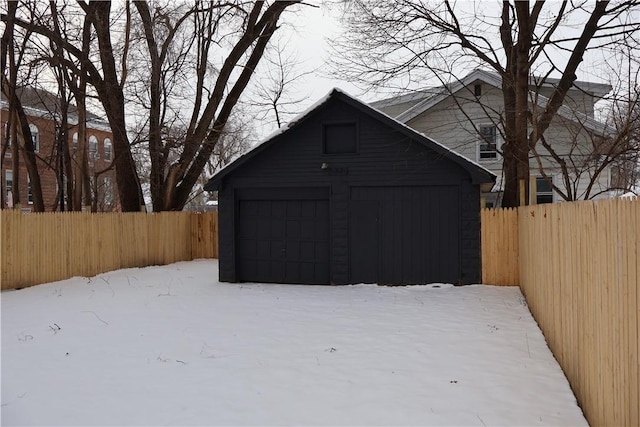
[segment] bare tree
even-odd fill
[[[264,1],[196,2],[188,4],[178,3],[154,4],[153,11],[149,3],[134,2],[143,31],[143,39],[147,47],[144,64],[147,68],[149,84],[147,102],[149,136],[148,140],[151,165],[151,192],[155,210],[181,210],[222,134],[225,125],[258,64],[283,12],[298,1],[279,1],[268,4]],[[128,76],[129,32],[124,30],[125,40],[116,47],[113,31],[119,17],[108,2],[91,1],[78,3],[84,14],[84,18],[95,33],[98,47],[91,45],[91,50],[98,55],[99,61],[88,61],[86,53],[75,40],[71,40],[53,30],[49,22],[15,19],[15,25],[48,38],[82,65],[73,72],[81,74],[96,91],[108,118],[113,134],[117,186],[123,211],[138,210],[143,203],[142,191],[127,132],[125,107]],[[175,118],[162,114],[175,107],[166,78],[179,77],[192,84],[190,92],[181,94],[192,98],[184,141],[176,150],[179,154],[176,160],[169,162],[172,145],[164,144],[162,130]],[[213,58],[214,49],[225,58],[220,66],[214,65]],[[8,15],[2,15],[2,20],[6,22]],[[133,14],[124,14],[128,18]]]
[[[613,167],[612,186],[624,192],[633,191],[637,192],[640,185],[640,88],[637,86],[629,92],[629,102],[613,103],[611,110],[612,120],[617,131],[614,141],[605,141],[602,155],[611,160]]]
[[[636,122],[630,121],[625,111],[625,116],[616,116],[615,121],[615,132],[608,136],[589,134],[585,142],[585,134],[580,126],[573,123],[566,123],[565,127],[570,130],[573,126],[574,133],[564,146],[563,151],[559,151],[557,145],[552,143],[543,135],[540,140],[541,151],[537,146],[530,150],[537,166],[538,173],[563,200],[567,201],[591,199],[616,190],[623,192],[628,191],[632,186],[636,175],[638,155],[640,148],[640,141],[632,136],[637,130]],[[558,181],[553,181],[552,172],[558,177]],[[605,187],[600,185],[601,181],[609,182]],[[609,172],[614,176],[609,177],[603,175]]]
[[[291,40],[279,40],[267,54],[266,60],[263,65],[264,73],[255,83],[254,96],[249,103],[258,110],[257,119],[263,122],[273,122],[268,118],[272,116],[279,129],[286,119],[299,112],[296,107],[300,105],[307,97],[293,94],[300,93],[296,89],[305,76],[312,74],[315,70],[304,71],[299,69],[302,64],[299,53],[288,52],[286,47]]]
[[[30,22],[51,24],[51,31],[59,37],[45,37],[22,27],[16,27],[16,33],[22,29],[31,35],[29,42],[29,50],[25,62],[29,66],[22,69],[30,70],[36,65],[38,78],[21,82],[24,87],[24,94],[30,94],[31,101],[36,102],[39,108],[48,111],[47,118],[55,124],[54,142],[49,150],[36,153],[38,167],[55,171],[57,182],[58,195],[56,204],[53,208],[80,210],[82,204],[81,197],[75,202],[71,195],[77,192],[81,195],[84,187],[88,196],[88,178],[86,167],[86,157],[83,161],[85,176],[77,176],[78,180],[72,179],[75,171],[72,164],[73,159],[69,150],[69,134],[71,126],[77,126],[69,121],[74,96],[80,102],[78,127],[82,136],[80,146],[83,147],[86,116],[83,97],[75,89],[75,71],[78,66],[72,62],[72,57],[66,55],[65,46],[57,41],[62,40],[79,40],[73,25],[74,12],[66,2],[50,2],[48,6],[39,2],[24,1],[20,5],[21,19]],[[48,89],[58,86],[57,96],[50,96]],[[39,193],[34,187],[30,191],[35,199]]]
[[[231,116],[207,164],[203,173],[194,187],[187,203],[184,207],[194,210],[199,210],[210,200],[216,200],[218,193],[210,194],[203,190],[205,185],[214,173],[218,171],[250,149],[252,143],[256,141],[256,137],[253,126],[245,120],[248,114],[241,105],[239,109]]]
[[[76,20],[75,6],[64,1],[51,2],[47,5],[39,2],[24,1],[19,6],[23,18],[28,17],[29,22],[46,22],[51,24],[51,30],[57,37],[47,37],[34,33],[23,40],[24,46],[23,65],[19,68],[24,76],[16,87],[19,99],[24,97],[29,106],[38,108],[55,129],[47,130],[47,134],[53,131],[53,141],[47,139],[45,144],[40,144],[40,150],[34,154],[37,159],[36,167],[41,176],[53,175],[57,182],[57,195],[53,204],[44,208],[55,210],[80,210],[84,208],[95,210],[97,200],[92,200],[87,151],[87,141],[86,80],[80,71],[82,61],[89,61],[88,57],[92,38],[90,23]],[[85,58],[78,60],[67,52],[60,40],[73,41],[81,45]],[[77,130],[78,137],[74,136],[73,153],[70,146],[72,129]],[[38,191],[31,185],[30,192],[33,198],[37,199]],[[110,166],[96,173],[102,174],[110,170]],[[55,95],[49,91],[57,86]],[[43,181],[45,185],[50,185],[50,181]],[[18,35],[22,29],[13,32]]]
[[[67,210],[79,211],[88,206],[92,206],[92,192],[90,192],[87,138],[87,118],[86,95],[87,89],[86,72],[83,72],[83,63],[88,62],[89,49],[91,42],[91,28],[86,16],[83,24],[79,25],[67,19],[67,15],[73,16],[73,7],[65,2],[49,2],[52,28],[57,37],[48,39],[50,49],[40,51],[39,56],[50,65],[56,79],[61,114],[61,122],[58,127],[57,143],[59,162],[59,169],[57,175],[59,179],[59,194],[61,209],[65,209],[62,200],[66,189]],[[62,44],[58,40],[75,40],[81,47],[81,57],[77,58],[67,52]],[[69,131],[75,126],[76,134],[73,143],[74,149],[71,153],[69,146]],[[69,110],[72,106],[75,114],[75,125],[69,122]]]
[[[638,23],[631,22],[625,18],[639,7],[637,1],[560,3],[517,1],[498,4],[478,3],[430,3],[410,0],[382,1],[355,0],[349,2],[345,20],[349,27],[349,37],[334,41],[338,52],[345,52],[337,65],[345,77],[379,86],[385,86],[398,79],[402,82],[419,78],[439,79],[443,84],[463,70],[480,66],[491,69],[501,77],[504,109],[501,118],[505,141],[503,148],[505,186],[503,200],[503,206],[515,206],[528,201],[529,161],[530,154],[542,140],[577,78],[576,73],[587,51],[607,46],[638,31]],[[560,76],[544,108],[531,109],[530,77],[534,71],[546,78],[552,74]],[[574,35],[568,29],[573,23],[581,23]],[[500,11],[493,15],[491,9]]]
[[[195,3],[192,7],[173,18],[162,8],[156,7],[153,17],[147,3],[139,2],[134,3],[142,19],[148,49],[151,59],[149,138],[149,150],[151,161],[151,193],[155,210],[171,210],[182,209],[222,134],[233,109],[247,85],[265,51],[266,46],[277,28],[277,22],[284,10],[296,2],[276,2],[268,6],[260,1],[248,7],[244,4]],[[169,162],[168,151],[172,146],[163,144],[161,129],[167,123],[162,121],[163,101],[169,99],[171,95],[161,83],[168,74],[167,69],[175,61],[170,61],[170,50],[180,27],[193,15],[192,39],[181,41],[183,47],[190,47],[196,52],[195,63],[195,84],[193,88],[193,105],[183,142],[180,147],[180,155],[176,161]],[[226,45],[229,52],[219,69],[215,68],[215,73],[210,73],[211,50],[215,40]],[[183,50],[179,49],[175,53],[179,60],[186,57]],[[241,29],[237,32],[228,32],[232,24]],[[158,32],[158,24],[162,30]]]
[[[16,208],[20,208],[19,175],[19,156],[22,155],[27,169],[33,199],[34,211],[43,212],[45,208],[33,139],[25,111],[17,95],[18,81],[18,71],[25,53],[26,45],[30,36],[28,31],[22,35],[22,40],[18,41],[15,36],[17,5],[17,1],[8,1],[7,15],[3,15],[3,20],[6,24],[2,39],[1,50],[0,54],[1,58],[2,79],[1,86],[2,93],[7,97],[9,106],[9,128],[7,142],[12,140],[13,158],[13,170],[17,172],[14,177],[12,191],[13,203]],[[2,152],[4,159],[5,148]]]
[[[640,58],[637,54],[638,43],[637,38],[628,37],[623,42],[614,46],[611,52],[614,59],[605,61],[609,66],[611,75],[619,77],[618,86],[614,90],[619,96],[614,97],[610,103],[608,119],[617,130],[616,134],[621,143],[617,151],[622,154],[614,159],[614,169],[613,182],[617,187],[626,191],[637,191],[640,186]]]

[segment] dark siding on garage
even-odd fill
[[[337,95],[307,115],[304,120],[255,150],[227,175],[212,182],[219,191],[220,249],[220,279],[226,281],[256,280],[261,281],[279,281],[273,266],[261,269],[253,262],[263,257],[278,265],[279,259],[267,257],[266,242],[261,249],[246,246],[256,244],[263,237],[240,230],[253,227],[252,221],[264,221],[270,230],[284,227],[276,215],[268,214],[249,218],[241,212],[246,209],[281,210],[282,204],[268,204],[268,200],[282,200],[293,205],[304,200],[313,200],[314,210],[326,209],[326,237],[313,236],[314,242],[327,245],[328,270],[322,270],[325,263],[321,256],[314,269],[314,280],[309,279],[311,269],[300,276],[299,283],[329,283],[338,284],[359,282],[406,283],[448,282],[471,283],[479,281],[479,188],[472,173],[457,158],[425,146],[421,136],[408,133],[404,127],[394,125],[391,119],[382,118]],[[345,153],[329,154],[341,150],[331,145],[327,151],[326,127],[341,138],[351,138],[352,129],[356,129],[355,151],[351,146]],[[251,207],[256,200],[255,194],[260,194],[264,203]],[[313,227],[316,231],[325,226],[318,222]],[[295,283],[283,272],[285,281]],[[374,241],[379,242],[376,250],[371,247]],[[369,265],[376,256],[379,261],[374,265]]]

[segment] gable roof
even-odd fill
[[[477,163],[472,161],[421,133],[418,132],[404,124],[380,111],[352,97],[339,89],[335,88],[324,97],[296,117],[288,124],[277,130],[244,154],[215,173],[203,188],[208,191],[214,191],[225,177],[270,146],[278,142],[280,136],[293,128],[298,126],[317,110],[332,100],[340,100],[381,122],[391,127],[435,152],[459,165],[469,173],[474,184],[491,183],[495,182],[496,175]]]
[[[480,81],[501,90],[502,86],[502,79],[498,74],[481,69],[477,69],[461,79],[439,88],[434,92],[423,92],[426,96],[411,107],[397,116],[396,120],[406,123],[427,111],[453,94],[469,86],[475,82]],[[592,132],[604,135],[613,134],[616,130],[583,113],[575,111],[564,105],[557,111],[560,116],[579,123]],[[573,84],[580,89],[598,96],[602,96],[611,90],[611,86],[603,84],[577,81]],[[531,76],[530,85],[539,85],[543,87],[552,87],[560,80],[548,78],[541,82],[537,81],[537,77]],[[372,105],[376,106],[385,106],[403,103],[402,97],[397,97],[396,103],[389,99],[378,101]],[[536,103],[540,108],[544,108],[550,100],[546,97],[536,93]]]
[[[423,100],[438,94],[447,86],[432,87],[425,89],[412,91],[398,95],[393,96],[372,102],[370,105],[376,108],[391,106],[401,104],[407,102]],[[580,90],[590,94],[597,98],[601,98],[612,90],[612,86],[607,84],[576,80],[573,85]],[[473,76],[490,84],[495,85],[500,85],[501,81],[499,77],[496,73],[480,69],[475,69],[472,73],[464,78]],[[531,75],[529,82],[531,86],[539,86],[543,88],[552,88],[556,86],[561,79],[547,77],[545,78]],[[456,84],[452,83],[449,86]]]
[[[420,90],[412,91],[376,101],[370,103],[370,105],[375,108],[382,108],[412,102],[416,102],[435,95],[439,93],[440,88],[431,88]]]

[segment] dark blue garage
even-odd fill
[[[330,94],[290,124],[220,171],[207,184],[205,190],[219,192],[219,254],[220,280],[230,282],[265,282],[311,284],[348,284],[352,283],[417,284],[440,282],[459,284],[477,283],[480,278],[480,230],[479,219],[481,186],[492,187],[496,175],[363,103],[334,89]]]

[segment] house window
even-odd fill
[[[357,152],[357,128],[356,123],[337,123],[335,124],[325,124],[323,127],[323,150],[324,154],[352,154]]]
[[[112,144],[110,139],[105,137],[103,145],[104,149],[104,159],[108,161],[112,161]]]
[[[40,149],[39,142],[39,131],[37,127],[33,124],[29,124],[30,131],[31,133],[34,152],[39,152],[39,147]]]
[[[553,203],[553,190],[551,182],[547,181],[544,177],[536,177],[536,203],[538,204],[549,203]],[[550,176],[549,179],[553,179]]]
[[[99,159],[98,146],[98,139],[93,135],[91,135],[89,139],[89,159],[94,160]]]
[[[78,147],[78,134],[77,132],[73,134],[72,141],[72,149],[74,152],[77,151]]]
[[[482,95],[482,85],[480,84],[475,84],[474,87],[474,96],[479,97]]]
[[[496,127],[493,125],[479,125],[479,130],[481,138],[479,142],[478,160],[483,161],[490,161],[498,159],[497,144],[497,140]]]
[[[32,185],[29,176],[27,176],[27,181],[28,199],[28,204],[33,204],[33,198]]]

